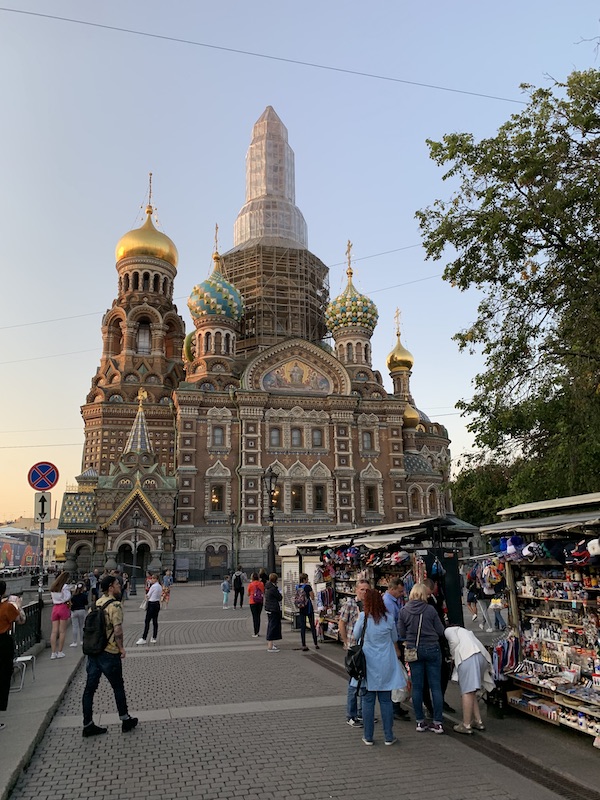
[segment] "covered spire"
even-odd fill
[[[133,453],[153,452],[148,431],[145,415],[143,409],[143,401],[147,399],[147,392],[141,387],[138,393],[138,410],[123,453],[135,452]]]
[[[268,106],[254,125],[251,143],[246,156],[246,202],[239,214],[234,227],[234,243],[236,247],[263,237],[289,240],[303,248],[307,248],[307,226],[302,214],[295,204],[295,177],[294,154],[288,142],[288,131],[272,107]]]

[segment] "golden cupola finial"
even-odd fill
[[[152,220],[154,209],[152,202],[152,173],[149,173],[149,182],[148,203],[145,210],[146,219],[141,227],[127,232],[118,242],[115,253],[117,263],[125,258],[140,257],[148,257],[160,259],[176,267],[178,262],[178,251],[172,240],[165,234],[157,230]]]
[[[346,272],[348,278],[348,282],[351,283],[353,275],[353,271],[351,263],[351,255],[353,244],[348,238],[346,254],[348,266]]]
[[[402,344],[400,336],[400,312],[397,307],[395,315],[396,331],[397,341],[395,347],[389,354],[386,361],[388,369],[390,373],[400,369],[407,370],[411,370],[414,364],[414,357]]]

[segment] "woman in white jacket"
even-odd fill
[[[471,631],[458,626],[453,626],[445,629],[444,634],[448,641],[455,668],[453,678],[458,681],[462,697],[463,722],[453,726],[456,732],[469,735],[473,733],[473,729],[482,731],[486,729],[481,718],[476,692],[483,687],[488,691],[493,691],[494,685],[491,670],[491,657],[483,645]]]

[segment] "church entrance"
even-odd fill
[[[217,550],[213,545],[208,545],[205,551],[205,574],[207,580],[216,579],[222,579],[228,570],[228,549],[226,545],[220,545]]]

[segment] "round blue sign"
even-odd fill
[[[39,491],[47,491],[54,487],[58,481],[59,477],[59,473],[56,466],[49,462],[39,462],[30,469],[28,475],[28,481],[31,487]]]

